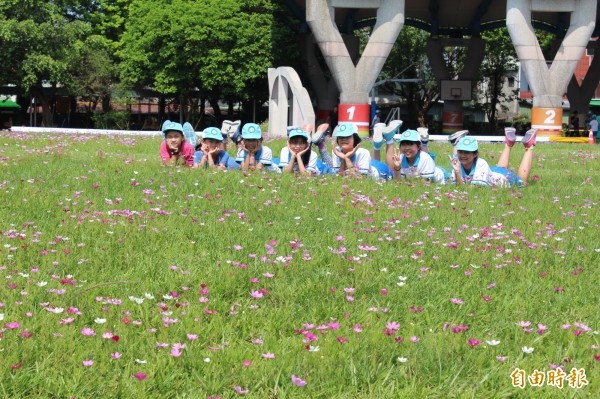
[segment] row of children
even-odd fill
[[[434,163],[435,155],[429,153],[427,144],[429,139],[427,129],[409,130],[398,133],[403,121],[392,121],[387,125],[381,122],[375,125],[373,131],[373,153],[362,147],[356,124],[344,122],[336,127],[333,134],[335,142],[330,156],[326,148],[326,132],[329,126],[323,123],[315,130],[310,126],[288,128],[287,144],[281,151],[280,158],[274,158],[271,149],[263,144],[262,132],[258,124],[248,123],[239,130],[239,121],[234,122],[226,121],[222,128],[210,127],[195,136],[192,126],[188,123],[182,125],[176,122],[166,121],[162,128],[165,139],[161,145],[160,152],[164,163],[172,165],[182,163],[197,168],[203,167],[220,169],[265,170],[278,172],[303,173],[316,175],[324,173],[357,173],[385,179],[424,178],[442,184],[449,181],[459,184],[475,184],[492,186],[527,185],[533,159],[533,148],[536,143],[536,129],[529,130],[522,139],[525,150],[517,176],[508,169],[511,150],[517,140],[515,128],[505,128],[505,145],[497,166],[492,167],[479,156],[477,140],[465,130],[459,131],[448,137],[453,147],[449,173]],[[229,156],[226,145],[229,137],[238,145],[235,159]],[[386,148],[385,162],[380,161],[383,144]],[[313,145],[318,149],[321,160],[312,149]]]

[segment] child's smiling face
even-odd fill
[[[170,150],[177,151],[180,149],[184,139],[183,135],[181,132],[174,130],[170,130],[165,133],[165,138],[167,146]]]
[[[248,151],[255,152],[259,150],[261,148],[262,144],[262,139],[244,139],[243,141],[244,145]]]
[[[347,153],[353,150],[355,146],[354,143],[354,135],[347,137],[338,137],[337,139],[337,143],[343,153]]]

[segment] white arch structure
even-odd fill
[[[287,126],[301,126],[307,124],[315,124],[315,115],[312,102],[307,91],[302,85],[301,81],[296,71],[290,67],[280,67],[278,68],[269,68],[268,72],[269,90],[270,94],[269,105],[269,136],[278,138],[287,136]]]

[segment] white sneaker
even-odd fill
[[[510,147],[511,147],[515,144],[516,140],[516,129],[512,127],[505,127],[505,143]]]
[[[458,131],[448,137],[448,140],[454,147],[460,139],[468,135],[470,131],[466,130],[460,130],[462,131]]]
[[[383,130],[382,134],[383,138],[386,142],[394,137],[395,134],[397,133],[403,122],[402,120],[392,120]]]
[[[325,136],[325,133],[329,127],[329,123],[323,123],[317,127],[316,131],[313,132],[312,135],[309,135],[313,144],[317,145],[321,142],[322,142]]]
[[[427,144],[429,140],[428,128],[420,127],[419,127],[416,129],[420,136],[422,144]]]
[[[528,149],[536,145],[536,141],[537,129],[529,129],[524,136],[521,141],[526,149]]]
[[[374,125],[373,130],[373,135],[372,139],[374,143],[382,143],[383,141],[383,131],[386,127],[386,123],[378,123]]]
[[[228,120],[224,120],[222,123],[221,132],[222,133],[224,137],[228,137],[232,138],[236,133],[238,131],[241,124],[241,120],[232,121]]]
[[[183,125],[184,136],[187,142],[191,145],[195,147],[197,143],[196,135],[195,135],[193,127],[189,122],[185,122]]]

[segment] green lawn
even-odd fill
[[[537,179],[525,189],[442,186],[413,181],[384,183],[348,176],[311,177],[167,168],[161,165],[158,153],[160,138],[0,134],[0,267],[5,282],[0,288],[0,397],[15,398],[235,398],[287,398],[600,397],[599,277],[600,243],[600,146],[565,144],[538,144],[532,173]],[[518,368],[530,376],[537,370],[545,375],[543,386],[514,387],[511,375]],[[480,154],[493,166],[503,148],[498,144],[482,144]],[[431,148],[447,170],[449,144],[431,143]],[[284,142],[268,142],[276,157]],[[516,148],[512,165],[517,166],[523,148]]]

